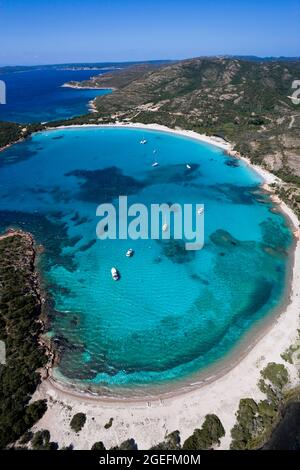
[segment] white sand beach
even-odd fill
[[[48,429],[51,434],[51,440],[58,442],[60,447],[73,444],[75,449],[90,449],[94,442],[102,440],[107,449],[129,438],[134,438],[140,449],[146,449],[163,440],[165,435],[175,430],[180,430],[182,442],[191,434],[195,428],[200,427],[207,413],[216,413],[222,421],[226,434],[221,443],[220,449],[228,449],[231,441],[230,431],[235,422],[235,416],[240,398],[251,397],[258,400],[264,397],[257,386],[260,375],[260,370],[270,362],[284,363],[289,372],[292,385],[296,384],[298,373],[296,366],[284,362],[280,355],[297,339],[297,330],[300,326],[299,316],[300,308],[300,242],[295,235],[295,247],[293,273],[291,277],[291,295],[280,315],[274,315],[274,319],[251,344],[244,343],[244,349],[239,358],[224,372],[200,381],[190,390],[185,392],[181,389],[169,396],[158,396],[154,398],[142,400],[118,399],[106,399],[86,393],[75,393],[49,378],[43,381],[32,399],[48,398],[48,410],[40,421],[34,426],[33,430]],[[174,130],[158,125],[126,124],[126,126],[165,131],[179,134],[218,146],[229,153],[233,152],[232,145],[220,139],[198,134],[192,131]],[[72,417],[77,412],[86,413],[87,421],[82,431],[78,434],[72,431],[69,424]],[[299,231],[299,221],[294,213],[281,201],[278,205],[290,220],[295,232]],[[264,183],[269,184],[279,179],[258,166],[252,166],[248,160],[244,159],[261,176]],[[112,426],[108,429],[103,428],[108,421],[113,418]],[[124,126],[120,123],[112,125]]]

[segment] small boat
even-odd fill
[[[132,257],[134,253],[134,251],[131,247],[126,253],[126,257]]]
[[[202,213],[203,215],[204,209],[205,208],[200,208],[197,210],[197,214],[201,215]]]
[[[112,267],[111,269],[111,273],[113,280],[117,281],[117,279],[118,281],[120,277],[119,273],[115,267]]]
[[[168,224],[166,223],[164,223],[162,227],[163,232],[166,232],[168,229]]]
[[[158,162],[154,162],[152,165],[152,167],[155,167],[159,165],[159,163]]]
[[[153,154],[156,154],[157,152],[157,150],[155,148],[153,151]]]
[[[188,164],[186,164],[186,167],[187,169],[191,169],[191,166]]]
[[[147,142],[147,140],[146,139],[142,139],[140,142],[140,144],[146,144]]]

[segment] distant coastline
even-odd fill
[[[75,83],[67,82],[69,83],[65,83],[60,87],[66,88],[81,89],[98,90],[113,90],[116,89],[112,87],[108,87],[90,86],[82,86],[76,83]]]

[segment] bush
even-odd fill
[[[47,430],[40,430],[42,431],[37,431],[34,435],[32,439],[32,447],[35,449],[37,449],[43,446],[48,444],[50,441],[50,432]]]
[[[73,444],[70,444],[70,445],[62,447],[63,448],[59,449],[64,451],[67,450],[65,451],[73,450]]]
[[[74,415],[70,423],[70,427],[71,427],[73,431],[78,432],[82,429],[86,421],[86,415],[83,413],[78,413]]]
[[[134,439],[131,438],[123,442],[118,446],[113,447],[109,450],[125,450],[123,451],[138,450],[137,445]]]
[[[259,381],[258,385],[261,391],[267,395],[268,399],[274,406],[278,405],[281,401],[283,397],[283,390],[289,379],[288,372],[284,365],[280,364],[273,363],[269,363],[261,372],[263,378]]]
[[[231,449],[256,449],[261,447],[270,434],[274,425],[277,421],[280,407],[283,397],[283,390],[288,381],[288,372],[283,364],[269,363],[261,372],[262,377],[258,384],[261,391],[266,394],[268,400],[263,400],[257,403],[252,399],[248,398],[240,400],[239,407],[237,414],[237,422],[234,426],[231,431],[232,440],[231,445]]]
[[[36,432],[32,439],[31,443],[34,450],[57,450],[58,448],[58,444],[53,442],[50,442],[50,432],[47,430],[43,430]]]
[[[113,418],[110,418],[109,422],[104,425],[104,428],[107,429],[108,429],[112,426],[113,422]]]
[[[99,442],[95,442],[91,448],[91,450],[97,450],[99,451],[106,450],[104,445],[102,441],[97,441]]]
[[[288,372],[284,365],[282,364],[277,364],[273,362],[267,365],[261,372],[262,377],[267,380],[268,380],[277,388],[281,390],[282,390],[285,385],[287,385],[289,379]]]
[[[20,439],[20,441],[19,439],[20,444],[26,444],[30,442],[33,437],[33,432],[29,431],[27,431]]]
[[[39,400],[37,401],[32,403],[25,408],[25,420],[29,427],[30,427],[36,422],[41,419],[42,415],[43,416],[47,409],[47,401],[45,400]]]
[[[236,449],[251,449],[251,439],[256,436],[262,431],[261,426],[261,421],[258,414],[259,409],[257,404],[254,400],[249,398],[245,398],[240,400],[239,407],[237,414],[237,422],[234,426],[231,432],[232,439],[231,448]]]
[[[225,435],[225,431],[223,426],[220,420],[215,414],[206,415],[205,420],[201,428],[202,429],[195,429],[193,434],[185,441],[182,447],[184,449],[191,450],[195,450],[210,449],[215,445],[220,443],[220,439]]]
[[[177,430],[166,436],[164,441],[151,448],[151,450],[177,450],[181,448],[180,441],[181,443],[180,432]]]

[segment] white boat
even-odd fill
[[[205,208],[200,208],[197,210],[197,214],[201,215],[202,213],[203,215],[204,209]]]
[[[132,257],[134,253],[134,251],[131,247],[126,253],[126,257]]]
[[[152,167],[155,167],[159,165],[159,163],[158,162],[154,162],[152,165]]]
[[[191,169],[191,166],[188,164],[186,164],[186,167],[187,169]]]
[[[168,224],[166,223],[164,223],[162,227],[163,232],[166,232],[168,229]]]
[[[117,279],[118,281],[120,277],[119,273],[115,267],[112,267],[111,269],[111,273],[113,280],[117,281]]]
[[[147,140],[146,139],[142,139],[140,142],[140,144],[146,144],[147,142]]]

